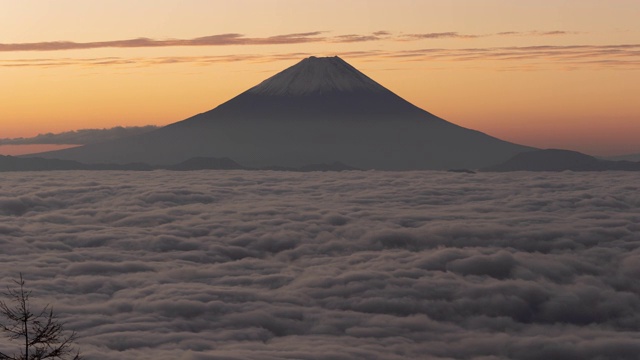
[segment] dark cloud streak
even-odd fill
[[[269,45],[292,44],[326,41],[326,38],[321,36],[324,32],[320,31],[299,33],[279,35],[262,38],[253,38],[234,33],[214,35],[190,39],[171,39],[161,40],[146,38],[141,38],[122,40],[83,43],[68,41],[29,43],[0,44],[0,52],[27,51],[53,51],[87,49],[106,48],[141,48],[164,47],[187,46],[216,46],[239,45]]]
[[[501,36],[520,36],[539,37],[558,36],[575,35],[580,33],[578,32],[557,30],[553,31],[539,31],[535,30],[533,31],[519,32],[515,31],[499,32],[494,35]]]
[[[85,42],[63,41],[0,44],[0,52],[37,51],[56,51],[110,48],[148,48],[190,46],[227,46],[250,45],[273,45],[315,43],[323,42],[328,43],[343,43],[376,41],[380,40],[401,41],[412,41],[430,39],[471,39],[494,36],[555,36],[575,34],[567,31],[541,31],[519,32],[503,32],[495,34],[461,34],[457,32],[440,32],[416,34],[396,34],[386,31],[377,31],[370,34],[354,34],[329,36],[327,31],[314,31],[308,32],[277,35],[266,37],[248,37],[244,34],[234,33],[219,34],[189,39],[163,39],[139,38],[109,41]]]
[[[441,32],[439,33],[431,33],[415,34],[411,34],[401,35],[399,40],[411,40],[434,39],[443,39],[447,38],[462,39],[472,39],[481,37],[485,36],[481,35],[460,34],[456,32]]]
[[[526,69],[534,70],[560,66],[567,68],[599,68],[636,69],[640,68],[640,44],[621,44],[619,45],[559,45],[473,48],[427,48],[391,51],[379,50],[370,50],[337,52],[326,55],[337,55],[347,58],[371,61],[381,61],[385,59],[398,59],[403,61],[446,62],[462,64],[466,62],[473,62],[475,66],[482,62],[494,62],[509,63],[509,65],[494,65],[499,69]],[[298,60],[304,57],[320,54],[297,52],[289,53],[201,56],[149,57],[127,58],[112,57],[96,58],[26,59],[0,60],[0,67],[38,67],[83,66],[89,67],[104,66],[150,66],[182,63],[186,64],[205,65],[218,63],[242,61],[261,62]],[[374,39],[361,39],[354,35],[336,38],[336,42],[374,41]]]
[[[159,127],[152,125],[137,127],[124,127],[120,126],[106,129],[83,129],[70,131],[59,133],[52,133],[38,134],[37,136],[28,138],[8,138],[0,139],[0,145],[17,145],[40,144],[74,144],[83,145],[107,141],[136,135],[148,132],[156,129]],[[102,63],[110,60],[103,60]]]

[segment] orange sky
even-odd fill
[[[521,1],[501,0],[386,1],[378,0],[302,1],[294,0],[186,1],[142,0],[132,1],[0,0],[0,138],[24,136],[86,128],[172,123],[214,107],[260,81],[310,55],[338,55],[396,93],[428,111],[463,126],[473,128],[507,140],[540,147],[562,147],[600,155],[640,152],[640,108],[637,101],[640,85],[640,1],[560,0]]]

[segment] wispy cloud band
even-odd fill
[[[403,62],[421,61],[440,63],[458,63],[473,62],[475,67],[482,62],[497,62],[504,65],[497,66],[502,69],[516,68],[533,70],[548,67],[562,67],[566,69],[581,68],[609,68],[640,69],[640,44],[624,44],[620,45],[582,45],[507,47],[461,48],[454,49],[440,48],[425,48],[393,51],[381,50],[371,50],[338,52],[330,54],[352,59],[365,59],[371,61],[382,61],[386,59],[393,59]],[[286,60],[294,60],[317,54],[302,52],[291,52],[287,53],[257,54],[235,54],[212,56],[129,57],[71,58],[19,59],[0,60],[0,67],[47,67],[80,66],[90,67],[105,66],[131,66],[142,67],[169,64],[182,64],[205,65],[228,62],[246,61],[253,62],[266,62]]]
[[[518,32],[512,31],[493,34],[461,34],[457,32],[443,32],[408,34],[396,34],[386,31],[377,31],[370,34],[352,34],[329,36],[327,31],[306,32],[276,35],[267,37],[250,37],[237,33],[226,33],[188,39],[154,39],[142,37],[130,39],[106,41],[86,42],[62,41],[21,43],[0,43],[0,52],[37,51],[52,51],[81,50],[103,48],[149,48],[187,46],[220,46],[243,45],[272,45],[295,44],[321,42],[334,43],[341,43],[362,42],[383,40],[406,41],[412,41],[430,39],[470,39],[494,36],[556,36],[574,34],[567,31],[540,31]]]
[[[162,40],[146,38],[140,38],[120,40],[93,42],[77,42],[67,41],[45,42],[0,44],[0,52],[23,51],[52,51],[85,49],[108,48],[138,48],[161,47],[190,46],[212,46],[235,45],[263,45],[292,44],[311,42],[326,41],[322,31],[278,35],[269,37],[257,38],[246,37],[241,34],[232,33],[207,36],[190,39],[170,39]]]
[[[588,67],[640,69],[640,44],[616,44],[612,45],[556,45],[534,46],[445,48],[423,48],[389,51],[385,50],[337,51],[331,54],[352,58],[365,58],[369,60],[394,59],[404,61],[419,61],[459,63],[486,61],[501,62],[500,69],[534,70],[548,66],[562,66],[567,69]],[[74,42],[70,41],[0,44],[0,52],[10,52],[29,51],[34,52],[108,48],[152,48],[186,46],[217,46],[274,45],[312,43],[339,44],[383,41],[414,42],[443,39],[455,39],[468,40],[491,37],[549,37],[573,35],[578,33],[564,30],[543,31],[539,30],[525,31],[508,31],[486,34],[466,34],[457,32],[397,33],[382,30],[367,34],[329,35],[329,31],[316,31],[285,34],[263,37],[250,37],[237,33],[220,34],[189,39],[157,39],[141,38],[122,40],[94,42]],[[283,60],[293,60],[315,54],[303,52],[285,53],[202,56],[128,57],[65,58],[17,59],[0,60],[0,67],[123,66],[151,66],[169,64],[189,63],[197,65],[206,65],[214,63],[240,61],[265,62]]]

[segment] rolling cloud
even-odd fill
[[[156,129],[159,127],[152,125],[137,127],[117,127],[106,129],[83,129],[59,133],[50,133],[40,134],[34,137],[26,138],[8,138],[0,139],[0,145],[17,145],[40,144],[74,144],[83,145],[107,141],[136,135],[148,132]]]
[[[303,174],[295,173],[229,171],[178,173],[156,171],[147,173],[113,172],[53,172],[42,178],[31,173],[6,173],[0,182],[0,286],[4,286],[22,270],[35,302],[51,303],[67,327],[79,331],[81,349],[88,358],[115,359],[454,359],[636,359],[640,348],[640,217],[640,184],[637,173],[562,173],[462,174],[438,172],[360,172]]]

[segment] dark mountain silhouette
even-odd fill
[[[475,174],[477,172],[467,169],[449,169],[448,172],[457,173]]]
[[[196,157],[174,165],[164,167],[169,170],[179,171],[200,170],[230,170],[247,169],[229,158]]]
[[[302,166],[298,168],[298,171],[305,172],[310,172],[319,171],[323,172],[332,171],[347,171],[360,170],[360,169],[344,164],[340,162],[335,162],[330,164],[311,164]]]
[[[553,149],[548,149],[521,153],[501,164],[480,169],[483,171],[498,172],[517,171],[563,171],[567,170],[576,171],[606,171],[610,170],[625,171],[640,171],[640,162],[620,161],[611,161],[598,159],[592,156],[573,151]]]
[[[167,170],[176,171],[207,170],[263,170],[286,171],[302,172],[323,171],[337,171],[360,170],[339,162],[335,162],[331,164],[311,164],[298,167],[286,167],[252,168],[244,167],[231,159],[227,158],[195,157],[174,165],[161,165],[153,166],[142,163],[116,164],[86,164],[75,161],[54,159],[36,158],[24,158],[0,155],[0,172],[23,171],[90,170],[110,170],[133,171]]]
[[[616,160],[635,161],[640,161],[640,153],[636,154],[631,154],[616,156],[608,157],[604,159],[606,160]]]
[[[60,144],[67,145],[72,144],[83,145],[113,140],[120,138],[127,137],[144,133],[157,129],[159,127],[152,125],[138,126],[127,127],[117,126],[112,128],[96,129],[84,129],[69,131],[58,133],[52,133],[38,134],[37,136],[26,138],[0,138],[0,145],[14,145],[37,144]]]
[[[322,172],[333,171],[337,172],[344,171],[362,171],[362,169],[359,169],[340,162],[333,162],[335,163],[327,164],[323,163],[317,164],[312,164],[304,165],[297,167],[275,166],[270,166],[257,169],[255,170],[285,171],[296,172]]]
[[[79,170],[84,169],[85,165],[75,161],[53,159],[33,158],[21,158],[10,156],[4,156],[0,155],[0,171],[35,171],[58,170]]]
[[[255,168],[276,167],[299,167],[308,164],[330,164],[337,161],[362,169],[405,170],[420,169],[477,168],[505,161],[517,153],[533,149],[500,140],[479,132],[454,125],[411,104],[377,83],[338,57],[320,58],[310,57],[268,79],[212,110],[148,133],[98,144],[40,154],[38,156],[79,161],[89,163],[117,163],[140,162],[164,165],[178,163],[194,157],[228,157],[246,166]]]
[[[13,171],[44,171],[67,170],[122,170],[145,171],[154,169],[147,164],[139,163],[117,164],[86,164],[75,161],[68,160],[50,159],[40,158],[36,157],[32,158],[24,158],[9,156],[4,156],[0,155],[0,172]]]

